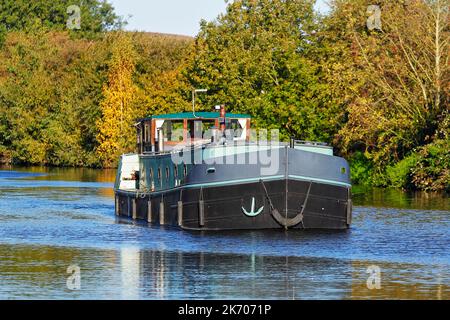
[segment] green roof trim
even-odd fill
[[[183,113],[164,114],[160,115],[156,115],[146,118],[147,119],[166,119],[170,120],[193,119],[199,118],[204,119],[216,119],[220,118],[220,113],[218,112],[197,112],[195,113],[196,117],[193,116],[195,115],[191,112],[181,112]],[[228,118],[237,119],[247,119],[251,118],[251,116],[247,114],[242,114],[226,113],[226,117]]]

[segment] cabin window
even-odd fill
[[[192,120],[188,121],[188,136],[192,139],[210,139],[211,137],[211,129],[216,126],[215,125],[215,120],[212,120],[205,119],[201,120]]]
[[[137,128],[137,144],[141,144],[141,126],[140,126],[138,127]]]
[[[161,168],[158,168],[158,179],[160,183],[161,185],[162,183],[162,179]]]
[[[174,174],[175,178],[178,178],[178,166],[176,165],[174,165]]]
[[[191,139],[201,139],[203,138],[202,125],[202,120],[196,120],[192,121],[189,121],[189,135]]]
[[[166,167],[166,180],[168,181],[170,176],[170,172],[169,167]]]
[[[153,168],[150,168],[149,177],[151,181],[154,179]]]
[[[183,174],[185,178],[187,175],[187,166],[188,165],[184,164],[184,169]]]
[[[184,139],[184,129],[183,120],[168,120],[170,121],[165,121],[162,127],[164,131],[165,137],[165,141],[168,142],[182,142]]]
[[[215,127],[215,121],[213,120],[203,120],[202,123],[202,138],[205,139],[210,139],[212,134],[211,133],[212,128]]]
[[[241,137],[243,132],[243,128],[239,122],[239,120],[237,119],[231,119],[227,124],[226,128],[230,130],[233,130],[233,134],[234,138],[239,138]]]
[[[145,123],[144,136],[144,142],[150,142],[150,125],[149,123]]]

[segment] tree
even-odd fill
[[[318,81],[318,66],[310,59],[308,54],[313,44],[316,18],[313,7],[315,1],[305,0],[286,1],[282,0],[238,0],[229,4],[226,13],[213,22],[203,22],[200,33],[197,37],[191,65],[183,72],[193,88],[205,87],[209,89],[208,95],[199,99],[209,108],[216,104],[227,104],[230,111],[251,113],[257,127],[269,129],[281,129],[282,137],[294,136],[305,139],[330,140],[334,133],[334,128],[327,125],[328,119],[334,117],[328,109],[322,108],[323,88]]]
[[[95,126],[95,121],[99,116],[99,100],[104,74],[101,67],[106,57],[106,49],[102,42],[94,44],[86,40],[73,40],[65,33],[49,33],[27,34],[20,32],[9,32],[4,47],[0,52],[1,63],[0,68],[0,144],[11,155],[14,162],[29,164],[42,164],[68,166],[95,165],[95,160],[92,156],[96,133],[91,132]]]
[[[133,124],[136,117],[135,98],[137,88],[133,82],[133,76],[135,69],[136,53],[132,42],[129,36],[124,33],[120,32],[110,35],[112,43],[112,53],[109,63],[108,80],[108,84],[103,86],[103,92],[104,98],[100,105],[102,117],[97,123],[99,133],[97,137],[99,144],[96,150],[98,156],[104,167],[109,167],[114,166],[119,155],[124,152],[128,152],[134,150],[134,137],[135,133]]]
[[[177,112],[184,111],[191,107],[189,99],[191,89],[188,83],[183,78],[181,73],[188,65],[190,61],[189,57],[193,50],[192,46],[193,40],[191,37],[144,33],[138,33],[133,36],[133,40],[138,56],[136,64],[136,70],[135,83],[140,89],[136,98],[137,103],[140,107],[137,111],[137,117],[144,117],[156,114]]]
[[[0,50],[0,141],[0,158],[23,164],[70,166],[100,166],[101,162],[96,151],[100,143],[98,123],[102,120],[101,102],[105,99],[103,90],[112,71],[110,62],[113,54],[116,36],[112,34],[95,40],[75,39],[66,32],[38,30],[32,32],[15,31],[7,34],[4,45]],[[192,38],[165,36],[152,34],[126,33],[136,50],[136,70],[133,74],[133,82],[137,90],[133,96],[133,103],[140,108],[133,108],[131,116],[133,120],[150,114],[176,110],[186,103],[178,93],[179,68]],[[135,139],[132,129],[125,133],[123,141],[129,148]]]
[[[448,85],[448,22],[442,1],[410,1],[406,3],[386,1],[381,4],[383,31],[370,32],[365,27],[365,17],[360,15],[370,2],[366,1],[335,1],[331,18],[336,21],[353,20],[353,25],[341,25],[345,34],[341,39],[330,39],[335,43],[343,42],[347,44],[347,56],[353,55],[345,67],[344,74],[353,75],[344,80],[338,73],[336,82],[346,84],[358,83],[353,92],[355,97],[346,99],[348,105],[349,121],[339,135],[344,150],[351,150],[352,146],[362,143],[376,163],[383,164],[400,159],[415,146],[429,142],[436,131],[439,121],[448,102],[448,96],[443,86]]]
[[[378,2],[381,12],[382,30],[368,30],[366,23],[368,15],[372,14],[368,9],[372,2],[364,0],[336,0],[331,3],[332,9],[331,13],[324,21],[324,27],[320,36],[322,47],[330,49],[326,58],[324,58],[325,80],[336,93],[335,99],[346,112],[346,119],[343,127],[336,137],[336,141],[345,155],[350,156],[355,152],[362,151],[373,165],[376,184],[389,185],[389,180],[384,177],[386,168],[395,164],[411,154],[417,148],[428,144],[439,138],[439,125],[447,117],[449,84],[448,43],[449,36],[448,13],[448,1],[441,0],[385,1]],[[405,161],[412,165],[413,161]]]
[[[67,25],[68,21],[78,16],[78,11],[74,6],[79,7],[80,25],[80,29],[75,31],[87,36],[91,36],[97,33],[120,28],[125,23],[122,19],[114,13],[114,9],[111,4],[104,0],[61,0],[57,1],[49,0],[0,0],[0,25],[8,31],[33,30],[41,28],[53,30],[68,30]]]

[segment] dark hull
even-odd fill
[[[182,187],[158,193],[139,193],[116,190],[116,215],[139,220],[144,220],[152,224],[178,227],[188,230],[240,230],[273,229],[346,229],[351,225],[351,196],[349,187],[316,182],[288,179],[272,180],[268,179],[264,181],[198,188]],[[257,214],[260,208],[260,213],[252,218],[246,214]]]

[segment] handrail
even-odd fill
[[[204,144],[194,144],[186,145],[182,148],[163,151],[164,152],[152,151],[145,151],[141,154],[146,155],[153,156],[168,155],[176,153],[185,152],[190,152],[198,149],[213,148],[221,148],[225,146],[211,143],[206,143]],[[322,142],[309,141],[299,140],[293,140],[295,145],[316,147],[333,148],[329,144]],[[236,145],[243,146],[255,146],[261,145],[258,143],[244,142]],[[278,142],[278,146],[289,146],[289,144],[284,142]],[[270,143],[267,145],[271,145]]]
[[[208,149],[217,148],[222,148],[226,146],[227,145],[222,145],[216,144],[209,142],[210,143],[199,144],[195,144],[187,145],[182,148],[178,149],[173,149],[161,152],[153,151],[145,151],[141,154],[146,155],[164,155],[182,152],[187,152],[192,151],[197,149],[201,149],[210,148]],[[258,143],[245,142],[245,143],[232,144],[229,146],[260,146],[262,145]],[[278,142],[279,147],[280,146],[288,146],[288,144],[283,142]],[[270,143],[267,145],[271,145]]]
[[[328,143],[322,142],[312,141],[298,140],[294,140],[294,143],[299,145],[314,146],[331,147]]]

